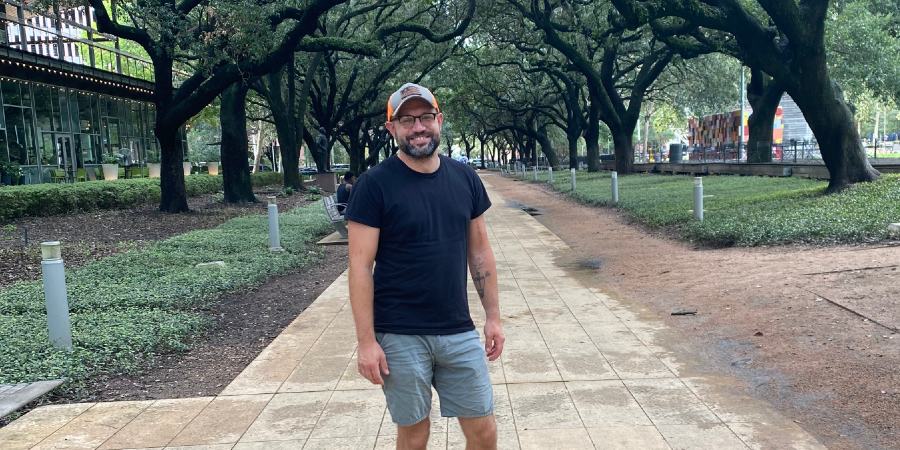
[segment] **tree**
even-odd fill
[[[647,92],[666,67],[676,57],[669,48],[654,40],[647,29],[635,27],[633,31],[625,30],[606,3],[556,2],[547,1],[530,3],[508,0],[523,16],[543,32],[546,43],[561,53],[586,79],[590,102],[585,138],[588,148],[588,170],[598,171],[599,128],[595,119],[604,121],[612,134],[616,158],[617,172],[632,173],[634,156],[633,136]]]
[[[255,203],[257,200],[253,192],[250,177],[250,167],[248,161],[248,146],[246,101],[248,86],[245,82],[237,82],[228,87],[221,95],[220,121],[222,134],[221,147],[221,157],[223,177],[224,199],[225,203],[241,203],[248,202]]]
[[[365,171],[374,154],[371,148],[366,158],[366,143],[386,144],[389,140],[384,133],[377,131],[376,118],[384,117],[386,99],[395,88],[407,81],[420,82],[458,50],[465,40],[464,34],[475,12],[476,0],[446,2],[442,5],[427,3],[408,8],[399,3],[388,4],[384,10],[369,9],[362,14],[338,16],[333,14],[324,18],[320,25],[321,32],[340,37],[366,35],[378,36],[384,49],[384,56],[377,59],[369,59],[337,52],[324,52],[322,62],[311,78],[309,117],[327,136],[327,149],[337,141],[347,150],[350,161],[350,170],[359,173]],[[444,31],[441,24],[456,24]],[[396,24],[396,17],[406,17]]]
[[[880,176],[868,162],[853,120],[853,115],[841,88],[832,78],[828,69],[825,42],[825,27],[830,1],[824,0],[761,0],[742,2],[735,0],[710,1],[692,0],[676,2],[657,0],[611,0],[617,9],[622,13],[631,27],[651,25],[655,35],[683,54],[711,51],[719,51],[738,58],[750,67],[766,73],[789,93],[801,109],[819,144],[824,162],[830,173],[830,180],[827,192],[837,192],[852,183],[875,180]]]
[[[135,42],[147,52],[154,64],[154,99],[156,115],[154,131],[161,148],[161,191],[160,210],[166,212],[182,212],[188,209],[181,161],[185,158],[177,130],[227,88],[247,75],[258,75],[274,70],[301,46],[303,39],[313,33],[318,18],[330,9],[347,0],[312,0],[302,8],[268,4],[264,7],[235,0],[212,1],[208,0],[156,0],[120,3],[116,14],[111,14],[102,0],[88,0],[96,13],[98,30]],[[191,72],[177,85],[175,64]],[[313,48],[316,43],[307,41]]]

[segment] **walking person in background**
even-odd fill
[[[471,167],[437,153],[443,119],[437,101],[428,89],[408,82],[388,98],[386,127],[399,147],[398,153],[362,175],[355,187],[346,214],[349,232],[349,287],[358,343],[358,370],[370,382],[381,385],[392,417],[398,428],[397,449],[425,449],[429,438],[432,385],[438,393],[443,417],[457,417],[470,449],[496,449],[496,424],[493,414],[493,392],[486,363],[500,357],[505,340],[500,320],[495,259],[489,243],[483,214],[491,204],[483,184]],[[483,346],[469,312],[467,294],[467,265],[485,311],[484,342]]]
[[[349,203],[351,195],[351,192],[353,185],[356,181],[356,177],[354,173],[348,170],[344,175],[341,183],[336,190],[336,200],[338,212],[342,214],[345,212],[346,208]]]

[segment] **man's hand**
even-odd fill
[[[385,384],[381,375],[389,375],[388,367],[385,355],[381,346],[376,341],[371,341],[370,343],[360,344],[357,352],[358,362],[358,370],[361,375],[372,383],[379,385]]]
[[[486,355],[489,361],[494,361],[499,358],[503,350],[505,339],[501,324],[499,319],[490,319],[486,321],[484,329]]]

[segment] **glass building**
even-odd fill
[[[153,133],[155,112],[153,104],[96,93],[8,78],[0,78],[0,93],[2,104],[0,115],[0,160],[20,164],[26,184],[51,181],[53,173],[51,169],[64,169],[67,180],[79,178],[79,169],[102,164],[104,154],[117,156],[121,165],[142,165],[149,161],[159,161],[159,148]]]
[[[115,156],[121,165],[130,168],[129,173],[143,174],[147,162],[159,162],[159,145],[153,134],[155,110],[152,98],[152,65],[144,58],[120,51],[118,38],[93,30],[93,10],[82,8],[50,14],[41,14],[14,0],[4,0],[4,12],[0,20],[0,161],[0,167],[12,163],[20,166],[23,177],[12,182],[34,183],[84,180],[88,178],[84,169],[99,166],[107,155]],[[182,129],[182,139],[186,149],[186,140]]]

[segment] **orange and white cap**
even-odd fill
[[[403,104],[412,99],[418,98],[423,100],[432,105],[439,112],[441,112],[436,99],[430,90],[420,85],[412,83],[407,83],[402,86],[389,97],[387,104],[387,120],[390,121],[393,119],[395,113],[400,109]]]

